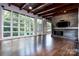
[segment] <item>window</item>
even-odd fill
[[[33,33],[34,29],[34,19],[32,18],[30,18],[30,21],[29,26],[30,24],[29,29],[30,29],[29,32],[30,35],[35,34]]]
[[[34,31],[33,33],[34,29],[34,18],[23,15],[16,12],[5,10],[3,10],[3,37],[7,37],[18,36],[33,35],[34,35]]]
[[[42,31],[43,27],[43,23],[41,19],[37,19],[37,34],[40,34]]]
[[[4,34],[4,37],[8,37],[12,34],[10,33],[6,33],[8,32],[2,34]]]
[[[4,32],[9,31],[10,31],[10,27],[4,27]]]
[[[26,17],[26,35],[32,35],[33,35],[34,25],[34,18],[28,17]],[[33,34],[31,34],[31,33],[32,33]]]
[[[3,35],[4,37],[8,37],[11,36],[11,11],[3,10],[4,14],[3,12],[3,19],[4,17],[3,22]]]
[[[20,23],[20,36],[23,36],[25,32],[24,31],[25,25],[24,27],[25,23],[24,24],[25,20],[25,16],[23,15],[19,15],[20,19],[19,17]]]
[[[12,31],[13,29],[12,33],[13,32],[12,36],[18,36],[18,20],[19,14],[15,12],[12,12],[12,18],[13,26]]]
[[[47,31],[51,31],[51,23],[49,22],[47,22]]]

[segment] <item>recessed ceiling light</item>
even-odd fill
[[[29,7],[30,11],[32,8],[30,5]]]
[[[65,14],[67,11],[64,11]]]

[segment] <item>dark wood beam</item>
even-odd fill
[[[33,12],[42,8],[48,5],[49,5],[49,3],[45,3],[41,5],[36,8],[33,9],[29,12]]]
[[[52,15],[53,17],[56,16],[65,14],[72,13],[78,13],[78,9],[73,9],[75,10],[69,10],[65,13],[59,13],[61,12],[57,13],[56,13]]]
[[[60,13],[63,13],[64,11],[69,11],[69,10],[72,10],[76,8],[78,8],[78,5],[77,4],[73,4],[69,6],[67,6],[57,9],[49,13],[43,14],[43,15],[49,14],[47,16],[50,16],[53,15],[52,13],[57,13],[60,12]],[[39,16],[42,16],[42,15],[39,15]],[[51,13],[51,14],[50,14]]]
[[[53,8],[59,5],[62,5],[59,3],[49,3],[48,5],[38,10],[37,10],[34,12],[32,13],[36,14],[43,11]],[[50,6],[51,6],[51,7],[50,8]]]
[[[45,16],[43,17],[48,17],[52,16],[51,17],[59,15],[64,14],[70,13],[78,12],[78,8],[73,8],[75,9],[69,9],[65,11],[67,12],[64,13],[64,9],[63,12],[60,11],[53,14],[52,15]]]
[[[57,12],[52,12],[54,13],[50,13],[43,15],[41,15],[42,17],[52,15]]]
[[[20,11],[21,10],[24,8],[25,8],[26,5],[28,5],[28,3],[25,3],[24,5],[20,7]]]
[[[62,4],[60,5],[55,7],[44,11],[37,13],[38,15],[51,11],[64,6],[69,4]]]

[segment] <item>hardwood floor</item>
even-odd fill
[[[35,55],[40,56],[74,56],[76,53],[74,49],[75,49],[74,46],[74,42],[66,40],[67,39],[55,38],[54,43],[54,47],[52,47],[51,51],[49,51],[45,49],[41,50],[41,51],[36,53]]]
[[[51,35],[47,35],[46,38],[46,45],[45,43],[46,47],[47,48],[43,48],[42,45],[41,43],[41,45],[37,45],[37,47],[34,47],[33,43],[34,45],[33,41],[34,41],[33,37],[32,40],[30,37],[30,40],[23,40],[19,41],[21,40],[16,40],[4,42],[2,42],[3,46],[2,44],[2,48],[0,48],[0,55],[3,56],[29,56],[27,55],[32,56],[72,56],[76,55],[74,44],[74,42],[72,41],[66,40],[68,39],[56,38],[51,38]],[[33,50],[36,48],[38,51]]]

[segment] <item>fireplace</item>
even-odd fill
[[[54,31],[53,33],[54,35],[63,36],[63,31]]]

